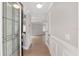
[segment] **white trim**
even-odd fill
[[[2,57],[2,3],[0,1],[0,54]]]
[[[21,55],[21,51],[22,53],[21,48],[21,13],[20,14],[20,57]],[[20,7],[20,13],[21,11],[21,9]]]
[[[70,52],[70,54],[78,55],[78,48],[74,47],[74,46],[72,46],[72,45],[64,41],[59,38],[55,36],[51,35],[51,38],[57,42],[58,45],[60,44],[61,46],[63,46],[64,48],[68,49],[69,52]],[[59,44],[58,44],[59,43]]]
[[[19,27],[20,31],[20,35],[19,33],[20,37],[19,38],[20,40],[20,57],[21,55],[21,51],[22,53],[21,46],[21,15],[22,17],[21,12],[21,6],[18,2],[18,4],[20,7],[20,29]]]
[[[55,2],[51,2],[48,8],[48,13],[50,11],[54,3]]]
[[[79,1],[78,3],[78,56],[79,54]]]

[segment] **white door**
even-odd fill
[[[3,2],[3,17],[2,15],[3,19],[2,18],[3,26],[3,39],[2,37],[3,41],[3,56],[14,56],[18,55],[18,53],[20,50],[20,43],[21,39],[20,41],[21,35],[21,5],[19,3],[13,2]],[[16,8],[16,6],[17,6],[17,7]]]

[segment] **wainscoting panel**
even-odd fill
[[[50,39],[50,45],[49,43],[50,52],[53,57],[53,55],[56,56],[77,56],[78,54],[78,48],[75,47],[64,41],[59,39],[59,38],[52,35]]]

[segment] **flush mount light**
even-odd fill
[[[39,4],[37,4],[36,7],[38,8],[42,8],[43,5]]]
[[[13,7],[17,9],[21,8],[20,7],[19,5],[15,4],[13,4]]]

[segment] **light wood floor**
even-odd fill
[[[23,56],[50,56],[49,49],[48,48],[42,40],[42,37],[40,36],[35,36],[37,37],[33,37],[32,40],[32,45],[31,45],[29,50],[23,50]]]

